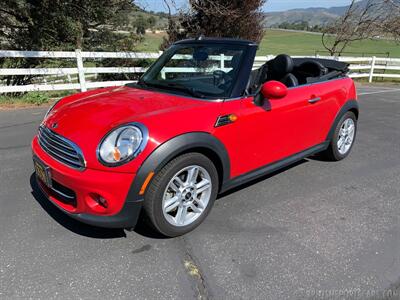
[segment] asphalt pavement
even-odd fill
[[[223,195],[217,201],[210,215],[198,229],[182,237],[171,239],[162,238],[142,224],[133,232],[103,229],[86,226],[63,215],[38,193],[33,178],[30,143],[45,112],[46,108],[0,111],[0,299],[30,298],[141,299],[400,299],[400,87],[363,87],[359,88],[361,109],[357,141],[350,156],[344,161],[336,163],[307,159],[291,167]]]

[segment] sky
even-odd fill
[[[267,12],[276,11],[282,11],[290,9],[300,8],[317,7],[323,7],[344,6],[348,5],[352,0],[288,0],[269,0],[265,6],[263,10]],[[167,10],[162,0],[138,0],[134,1],[147,10],[160,11],[166,12]],[[178,8],[187,6],[188,0],[174,0]],[[170,2],[172,1],[168,0]]]

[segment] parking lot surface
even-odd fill
[[[94,228],[79,223],[63,215],[36,191],[33,179],[30,143],[45,112],[46,108],[0,111],[0,298],[69,298],[196,299],[396,299],[400,297],[400,90],[388,87],[363,87],[359,88],[361,109],[357,141],[350,156],[342,162],[332,163],[310,158],[282,171],[220,196],[207,220],[195,231],[179,238],[164,239],[142,225],[132,232]]]

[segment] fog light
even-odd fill
[[[102,197],[99,195],[98,195],[94,198],[96,202],[100,205],[105,208],[108,208],[108,204],[107,200]]]

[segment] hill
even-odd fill
[[[336,19],[340,16],[336,12],[332,12],[328,9],[322,8],[311,8],[309,9],[298,9],[290,10],[283,12],[275,12],[266,14],[266,27],[273,27],[283,23],[295,23],[308,22],[312,26],[319,25],[323,25],[331,22]]]
[[[308,22],[310,26],[323,25],[333,21],[343,15],[347,10],[349,6],[341,6],[339,7],[323,8],[319,7],[302,9],[296,9],[280,12],[276,12],[266,13],[266,27],[275,27],[280,24],[287,22],[288,23],[293,23]],[[360,9],[366,6],[369,0],[362,0],[357,3],[358,8]],[[394,2],[398,2],[400,6],[400,0],[394,0]],[[381,3],[384,0],[374,0]]]

